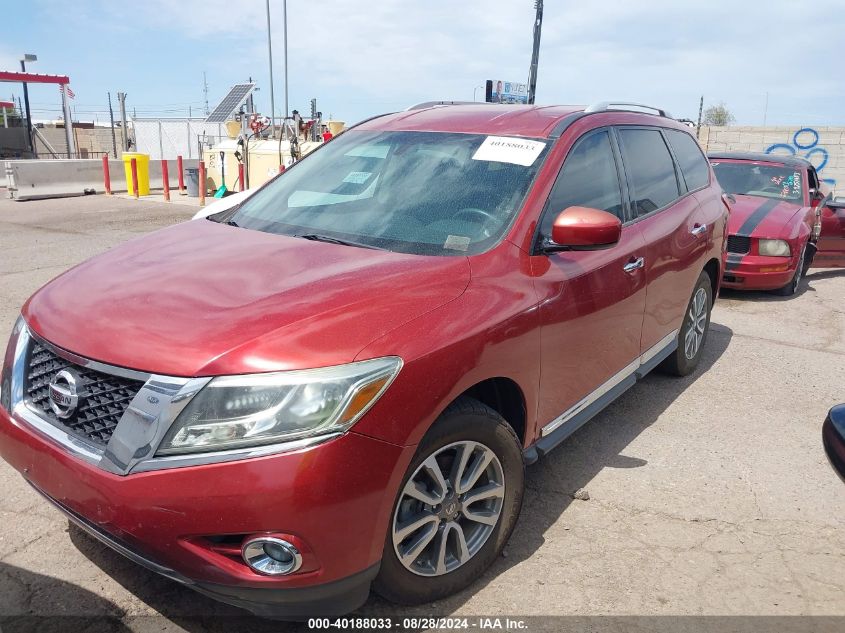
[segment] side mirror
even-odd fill
[[[544,251],[549,252],[564,250],[593,250],[611,247],[618,242],[621,236],[622,224],[618,217],[606,211],[585,207],[574,206],[568,208],[559,214],[553,223],[551,240],[544,244]]]

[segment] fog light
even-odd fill
[[[284,540],[272,537],[258,537],[249,540],[242,546],[242,557],[249,567],[258,573],[265,575],[286,575],[297,571],[302,564],[301,554],[295,546]]]

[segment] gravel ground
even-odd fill
[[[475,585],[449,600],[413,609],[394,607],[373,596],[360,613],[373,616],[438,615],[830,615],[845,616],[845,487],[826,462],[819,429],[828,407],[845,399],[842,379],[845,374],[845,271],[814,271],[806,279],[798,296],[786,300],[763,293],[724,293],[716,306],[701,368],[685,380],[651,374],[550,456],[529,469],[524,511],[505,554]],[[32,491],[13,470],[0,461],[0,616],[112,616],[109,630],[188,630],[265,629],[268,625],[194,593],[130,563],[72,527]],[[19,203],[0,199],[0,337],[9,331],[23,301],[43,283],[82,260],[137,235],[190,218],[192,206],[97,197]],[[271,630],[294,630],[294,626],[275,622]]]

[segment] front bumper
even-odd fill
[[[726,288],[748,290],[772,290],[784,287],[793,279],[797,265],[797,258],[774,257],[755,255],[743,255],[729,254],[725,271],[722,280],[722,287]]]
[[[366,601],[370,582],[377,572],[394,496],[415,447],[399,447],[354,433],[299,451],[224,463],[144,472],[122,476],[109,473],[76,457],[0,407],[0,455],[44,495],[87,532],[142,565],[205,594],[265,616],[296,618],[347,613]],[[256,574],[239,559],[237,544],[228,551],[209,541],[208,537],[282,533],[294,541],[304,556],[301,570],[288,576],[270,577]]]

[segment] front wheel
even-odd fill
[[[690,300],[679,332],[677,349],[660,365],[661,369],[668,373],[679,376],[685,376],[693,372],[698,365],[701,357],[709,328],[712,305],[712,288],[710,278],[706,271],[702,271],[695,286]]]
[[[386,599],[403,604],[418,604],[444,598],[461,590],[477,579],[499,554],[510,536],[521,508],[524,484],[524,465],[521,445],[512,428],[496,412],[474,399],[462,397],[447,408],[422,441],[404,479],[396,501],[384,548],[380,571],[373,588]]]

